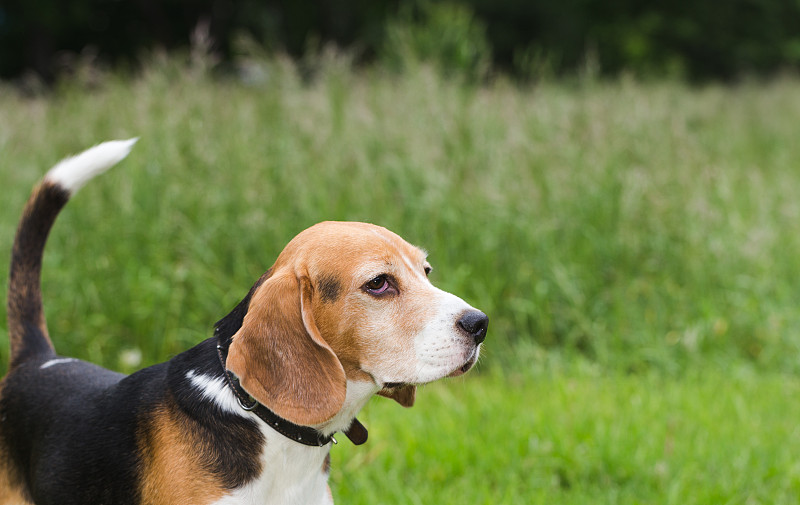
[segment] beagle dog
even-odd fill
[[[25,207],[12,250],[8,293],[9,371],[0,384],[0,505],[44,504],[194,504],[332,504],[328,485],[329,453],[338,431],[360,444],[366,440],[366,430],[354,417],[374,394],[390,397],[405,407],[414,404],[416,385],[463,374],[474,366],[487,331],[488,317],[456,296],[435,288],[426,277],[431,269],[424,252],[383,227],[355,222],[323,222],[305,230],[288,243],[271,268],[258,279],[241,302],[215,325],[215,335],[167,361],[126,376],[77,359],[56,355],[45,322],[40,289],[41,261],[47,235],[61,208],[85,182],[126,157],[136,140],[106,142],[57,164],[34,190]]]

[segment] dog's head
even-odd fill
[[[286,246],[271,269],[254,286],[240,310],[243,314],[241,325],[232,337],[226,365],[239,379],[243,388],[261,403],[282,417],[298,424],[315,425],[330,420],[341,408],[345,399],[348,381],[369,383],[380,389],[379,393],[407,406],[413,405],[416,385],[465,373],[477,360],[487,330],[488,318],[459,298],[432,286],[427,276],[431,269],[424,252],[385,228],[364,223],[324,222],[303,231]]]

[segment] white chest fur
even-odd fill
[[[215,505],[304,505],[327,505],[333,503],[327,484],[327,474],[323,472],[324,461],[329,451],[329,447],[315,447],[305,446],[292,441],[263,425],[262,430],[265,436],[266,441],[262,457],[262,473],[257,479],[235,490],[215,503]]]
[[[306,446],[290,440],[266,425],[254,414],[240,408],[234,396],[222,378],[213,378],[189,371],[186,377],[201,391],[204,396],[225,411],[251,418],[258,423],[265,440],[261,456],[262,472],[256,479],[232,491],[213,505],[328,505],[334,503],[327,484],[328,476],[324,469],[325,459],[329,454],[331,443],[323,447]],[[322,432],[328,434],[346,429],[352,420],[378,388],[374,384],[348,382],[347,396],[341,412],[324,426],[316,427]]]

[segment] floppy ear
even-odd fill
[[[307,277],[299,277],[285,269],[275,273],[258,287],[252,295],[247,312],[244,316],[241,328],[233,335],[225,366],[238,377],[242,387],[259,402],[283,418],[300,425],[316,425],[329,420],[341,409],[346,395],[346,378],[342,365],[333,351],[323,339],[316,326],[311,309],[313,289]]]
[[[385,388],[378,392],[377,394],[394,400],[404,407],[412,407],[415,401],[416,389],[416,385],[407,385],[394,388]]]

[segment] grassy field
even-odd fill
[[[561,365],[534,360],[525,368],[428,386],[421,392],[417,406],[401,415],[390,402],[374,401],[359,418],[371,429],[372,441],[365,447],[352,447],[346,441],[334,450],[332,484],[338,502],[352,504],[649,504],[792,504],[800,501],[800,465],[797,458],[800,381],[777,374],[756,374],[749,368],[699,370],[668,381],[657,375],[622,375],[590,366]]]
[[[137,79],[108,74],[64,86],[48,96],[25,96],[0,85],[0,263],[6,263],[19,213],[32,186],[57,159],[109,138],[141,137],[129,159],[79,192],[56,224],[44,262],[44,293],[49,325],[58,350],[126,372],[164,359],[209,336],[212,324],[235,304],[294,234],[321,219],[362,220],[384,225],[429,250],[435,284],[463,297],[492,317],[486,353],[475,374],[422,389],[416,408],[404,412],[390,402],[376,399],[360,418],[371,428],[371,442],[356,449],[342,442],[334,452],[333,491],[342,503],[796,503],[800,497],[796,395],[800,392],[800,170],[800,81],[788,78],[769,83],[691,88],[675,83],[598,82],[548,83],[524,89],[500,80],[484,87],[464,86],[423,68],[405,75],[350,69],[345,58],[328,56],[316,61],[305,77],[284,60],[255,61],[248,81],[209,79],[200,68],[156,60]],[[7,344],[0,334],[0,372],[5,368]]]

